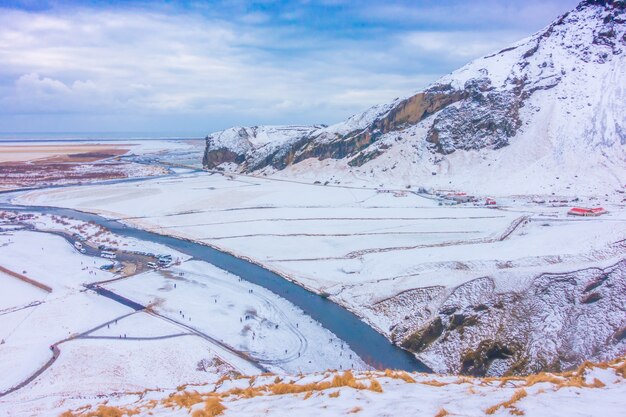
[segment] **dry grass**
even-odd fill
[[[222,394],[222,396],[226,396],[233,395],[237,396],[241,398],[253,398],[264,394],[262,386],[258,388],[256,387],[249,387],[247,388],[234,388],[230,390],[226,393]]]
[[[75,414],[70,411],[63,412],[60,417],[124,417],[130,417],[140,413],[135,409],[130,409],[110,406],[104,405],[100,405],[95,411],[81,412],[79,414]]]
[[[386,375],[384,376],[394,379],[399,379],[404,381],[405,382],[410,383],[414,383],[416,382],[414,378],[413,378],[407,373],[403,371],[392,371],[388,369],[386,369],[384,374]]]
[[[448,383],[441,382],[433,379],[433,380],[424,381],[420,381],[421,384],[433,386],[438,387],[440,387],[448,385]]]
[[[369,390],[370,390],[374,392],[382,393],[383,391],[382,387],[378,380],[375,379],[371,379]]]
[[[251,398],[264,395],[303,394],[303,400],[310,398],[317,392],[322,395],[320,391],[333,390],[327,395],[331,398],[338,398],[341,394],[340,388],[347,387],[360,390],[370,390],[374,392],[384,392],[377,378],[384,377],[402,380],[408,383],[417,382],[407,372],[387,370],[383,372],[367,372],[359,374],[358,379],[350,370],[342,373],[332,372],[324,373],[322,382],[298,383],[292,379],[285,383],[279,376],[271,375],[273,383],[265,385],[253,386],[260,381],[255,378],[225,375],[215,383],[213,392],[201,394],[195,391],[186,391],[187,386],[180,386],[177,391],[159,402],[152,400],[143,403],[138,410],[109,406],[105,403],[94,409],[90,405],[63,413],[60,417],[129,417],[154,408],[158,404],[168,408],[190,408],[203,402],[205,406],[192,412],[192,417],[212,417],[220,415],[225,409],[221,402],[221,397]],[[561,373],[541,373],[524,377],[519,377],[459,379],[453,382],[443,382],[436,379],[417,381],[421,384],[440,387],[452,384],[469,383],[468,393],[476,394],[474,387],[493,383],[495,387],[513,386],[517,389],[511,398],[488,408],[485,412],[490,415],[501,409],[506,409],[510,415],[523,415],[523,411],[516,407],[517,402],[527,396],[526,388],[542,383],[549,384],[556,390],[565,387],[592,388],[601,388],[606,385],[597,378],[589,379],[590,372],[594,369],[611,369],[618,377],[626,378],[626,356],[610,362],[593,363],[585,362],[575,370]],[[245,388],[235,388],[219,391],[224,382],[234,379],[246,379],[249,386]],[[434,417],[441,417],[449,415],[448,410],[442,409]],[[347,414],[354,414],[362,411],[362,407],[353,407]],[[541,387],[536,393],[544,392],[549,388]],[[147,391],[140,393],[129,393],[143,397]]]
[[[181,391],[170,395],[169,397],[162,401],[163,405],[167,407],[172,408],[176,406],[180,408],[189,408],[194,405],[203,402],[204,400],[203,396],[196,392]]]
[[[192,417],[214,417],[222,414],[226,409],[226,408],[221,402],[219,398],[215,397],[210,397],[205,401],[204,408],[199,410],[195,410],[192,414]]]
[[[364,388],[363,384],[357,382],[352,372],[348,370],[341,375],[338,374],[334,376],[330,386],[335,387],[340,387],[347,386],[358,389],[362,389]]]
[[[544,373],[543,372],[535,375],[531,375],[526,378],[526,386],[529,387],[539,383],[550,383],[556,385],[562,384],[564,380],[552,374]]]
[[[301,385],[293,383],[280,383],[268,386],[269,391],[274,395],[294,394],[313,391],[318,391],[322,389],[330,388],[330,385],[322,387],[318,384],[313,383],[309,384]]]
[[[513,412],[522,412],[516,408],[514,404],[523,398],[527,396],[527,392],[523,389],[516,390],[512,397],[507,401],[497,404],[488,408],[485,413],[489,415],[494,414],[497,410],[501,408],[508,408],[511,414],[516,414]],[[520,413],[515,415],[521,415]]]
[[[623,362],[616,367],[614,368],[616,373],[622,377],[622,378],[626,378],[626,358]]]
[[[274,395],[296,394],[327,390],[333,388],[349,387],[355,389],[369,389],[373,391],[382,392],[382,388],[377,380],[371,379],[369,387],[357,380],[351,371],[347,371],[342,374],[335,374],[331,381],[325,381],[314,383],[302,384],[298,384],[292,381],[288,382],[280,382],[258,387],[250,387],[248,392],[242,389],[232,389],[222,394],[223,396],[234,395],[241,396],[245,394],[255,396],[268,392]]]
[[[231,379],[232,378],[228,375],[222,375],[216,382],[216,387],[220,387],[225,381],[230,381]]]

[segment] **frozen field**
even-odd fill
[[[188,261],[179,266],[160,271],[144,273],[125,280],[117,281],[106,286],[115,292],[144,305],[150,305],[153,310],[166,317],[179,321],[248,355],[273,371],[294,373],[318,371],[324,369],[363,369],[367,368],[351,350],[331,333],[309,318],[292,305],[264,288],[249,283],[204,262]]]
[[[623,299],[617,290],[625,285],[626,213],[619,195],[603,205],[610,213],[593,219],[567,216],[568,204],[533,203],[537,196],[499,197],[496,209],[472,205],[442,206],[434,199],[407,191],[321,185],[246,176],[197,173],[143,182],[29,192],[17,198],[18,203],[57,206],[98,213],[144,229],[198,241],[256,262],[351,309],[389,338],[419,353],[419,358],[436,371],[500,375],[513,366],[521,366],[524,373],[547,367],[557,370],[579,363],[583,357],[603,360],[626,352],[626,343],[619,333],[626,324]],[[512,353],[498,360],[486,359],[492,342]],[[571,205],[594,206],[597,201],[583,198]],[[246,338],[239,337],[233,344],[254,348]],[[162,304],[172,311],[181,310],[172,299]],[[155,300],[165,292],[151,290],[149,300]],[[466,355],[485,357],[477,362],[467,361]],[[571,280],[569,288],[559,283]],[[463,371],[464,363],[475,364]]]
[[[34,231],[5,226],[0,235],[0,282],[3,290],[0,294],[0,395],[0,407],[14,415],[29,408],[16,405],[35,403],[45,397],[55,409],[60,409],[68,398],[95,398],[109,392],[136,392],[155,389],[166,390],[187,384],[205,384],[214,382],[222,376],[238,374],[253,375],[268,369],[281,374],[317,371],[330,368],[352,368],[364,370],[368,367],[340,340],[289,303],[270,292],[203,262],[189,260],[187,256],[149,242],[142,242],[103,232],[95,226],[47,215],[27,215],[21,223],[34,226]],[[167,269],[125,277],[99,269],[110,260],[81,254],[63,237],[50,232],[80,232],[87,241],[114,243],[131,251],[140,250],[171,254],[182,262]],[[150,306],[145,312],[138,312],[124,304],[86,289],[85,285],[112,281],[105,287],[132,300]]]
[[[191,384],[177,389],[149,389],[136,392],[120,391],[101,397],[90,395],[91,388],[85,387],[86,395],[67,394],[63,399],[56,396],[40,396],[23,403],[18,410],[11,409],[11,404],[0,399],[0,411],[9,411],[10,416],[21,417],[36,415],[42,417],[58,416],[60,411],[73,411],[72,415],[123,415],[177,417],[222,415],[226,417],[243,417],[295,415],[309,417],[351,415],[374,417],[390,415],[403,417],[452,415],[471,417],[523,415],[530,417],[556,416],[561,417],[618,416],[623,409],[623,397],[626,393],[624,379],[624,360],[613,363],[582,367],[575,372],[561,375],[544,374],[540,377],[495,379],[465,378],[389,372],[347,373],[329,372],[282,378],[271,375],[248,377],[237,379],[225,378],[202,385]],[[110,352],[105,349],[105,362],[118,357]],[[115,380],[120,375],[106,375]]]
[[[391,296],[407,289],[434,285],[455,286],[489,272],[504,290],[525,284],[515,278],[512,269],[569,270],[577,263],[614,258],[619,253],[609,245],[625,238],[624,225],[626,218],[623,208],[612,204],[609,216],[596,219],[571,219],[566,216],[566,207],[553,208],[529,203],[530,198],[504,199],[500,210],[471,206],[438,206],[436,201],[406,191],[401,195],[369,189],[322,186],[255,178],[199,174],[139,183],[34,192],[19,198],[19,203],[61,206],[100,213],[143,228],[200,241],[258,262],[310,288],[339,296],[345,303],[352,304],[351,296],[360,297],[359,287],[367,286],[365,292],[375,298],[356,302],[363,305]]]

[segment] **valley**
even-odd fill
[[[0,149],[0,414],[13,417],[250,416],[270,415],[449,416],[617,416],[623,412],[626,389],[626,30],[625,0],[585,0],[534,34],[472,61],[418,90],[332,124],[234,126],[197,138],[4,140]],[[190,92],[195,117],[210,108],[229,110],[223,125],[242,110],[216,103],[209,105]],[[176,113],[183,100],[160,94],[167,110],[159,110],[159,119],[174,115],[179,125],[192,116]],[[181,52],[176,58],[175,72],[197,66],[213,72],[223,64],[197,63]],[[59,88],[65,84],[34,73],[24,79]],[[136,102],[122,99],[117,115]],[[131,85],[147,94],[154,85]],[[298,110],[298,104],[287,100],[281,106]],[[80,89],[92,82],[76,82],[71,87]]]

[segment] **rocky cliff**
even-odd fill
[[[552,167],[570,164],[579,158],[587,158],[602,167],[612,167],[612,176],[622,177],[619,167],[626,161],[626,23],[626,4],[624,0],[586,0],[572,11],[558,18],[545,29],[498,52],[478,59],[439,80],[425,90],[406,98],[372,108],[343,122],[331,126],[248,128],[236,128],[211,134],[206,138],[205,166],[248,172],[262,170],[277,171],[310,160],[339,160],[351,172],[362,174],[383,167],[385,171],[404,163],[403,172],[411,171],[414,178],[427,172],[448,173],[462,157],[455,154],[478,151],[484,159],[497,153],[507,170],[517,163],[519,169],[532,168],[533,173]],[[250,137],[256,134],[249,129],[263,129],[267,140],[250,147]],[[496,153],[514,143],[524,144],[515,151]],[[485,163],[483,168],[497,173],[498,164]],[[228,144],[221,140],[229,130],[243,133],[229,136]],[[542,150],[543,166],[536,166],[538,149]]]

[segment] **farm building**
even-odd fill
[[[604,214],[608,213],[607,212],[604,208],[600,207],[592,208],[586,208],[574,207],[569,210],[568,214],[570,215],[583,216],[598,216]]]

